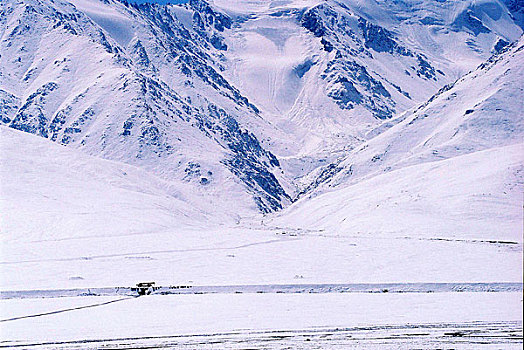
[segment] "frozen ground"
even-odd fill
[[[394,293],[255,294],[157,295],[135,298],[113,298],[119,300],[109,304],[109,297],[90,297],[0,300],[3,317],[13,318],[90,305],[96,306],[41,316],[2,321],[2,347],[85,348],[109,347],[114,348],[258,348],[275,349],[290,346],[297,348],[378,348],[449,347],[463,349],[494,348],[518,348],[522,346],[522,296],[521,292],[497,293],[467,293]]]

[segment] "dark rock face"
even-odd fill
[[[504,3],[510,12],[516,23],[523,29],[524,29],[524,5],[521,0],[503,0]]]
[[[303,189],[299,192],[294,200],[298,200],[299,198],[317,188],[322,184],[330,180],[337,174],[345,168],[340,165],[340,161],[336,161],[338,162],[331,163],[323,167],[317,177]]]
[[[294,68],[293,70],[297,77],[302,78],[311,68],[311,67],[316,63],[309,59],[308,59]]]
[[[474,12],[468,9],[458,15],[452,25],[453,28],[458,31],[459,30],[466,29],[472,32],[476,36],[482,33],[489,33],[492,31],[485,26],[480,19],[475,16]]]
[[[328,95],[333,98],[342,109],[351,109],[358,105],[363,105],[375,115],[378,119],[385,119],[389,118],[393,115],[395,102],[391,99],[391,95],[385,88],[382,83],[370,75],[364,66],[360,65],[354,61],[349,61],[342,59],[336,59],[329,62],[327,68],[322,76],[322,78],[332,83]],[[357,89],[357,85],[360,90]]]
[[[217,35],[213,35],[212,37],[211,35],[210,41],[214,48],[218,49],[216,50],[226,51],[228,47],[227,46],[224,42],[222,37],[221,37]]]
[[[424,55],[413,51],[402,45],[393,32],[358,16],[354,16],[348,8],[342,4],[338,4],[339,8],[333,8],[327,4],[322,4],[309,9],[298,17],[300,24],[315,36],[320,38],[320,42],[326,52],[335,52],[335,56],[328,64],[322,75],[328,85],[327,95],[333,99],[341,109],[351,109],[361,105],[379,119],[386,119],[392,117],[395,112],[395,103],[388,88],[392,88],[411,100],[406,87],[401,87],[378,76],[369,73],[365,66],[359,63],[358,58],[372,58],[375,53],[387,54],[410,61],[410,65],[406,69],[407,75],[413,75],[421,79],[430,80],[437,80],[437,70],[432,66]],[[359,29],[360,33],[354,31],[355,25]],[[351,21],[356,22],[354,26]]]
[[[498,53],[502,51],[503,49],[509,45],[509,42],[503,39],[499,39],[495,45],[493,49],[493,53]]]
[[[14,119],[11,121],[10,126],[15,129],[38,135],[44,137],[48,137],[48,131],[47,124],[49,120],[45,112],[46,97],[58,88],[57,84],[53,82],[45,84],[34,93],[29,96],[22,107],[18,111]]]
[[[210,132],[210,137],[219,137],[227,146],[231,153],[223,162],[241,181],[245,183],[252,194],[260,210],[266,213],[281,209],[283,203],[290,200],[290,198],[279,183],[276,177],[272,174],[271,169],[276,168],[280,166],[278,159],[270,152],[265,150],[258,141],[254,134],[242,129],[236,120],[230,116],[223,110],[218,107],[211,104],[208,108],[209,114],[213,118],[207,119],[200,115],[195,116],[200,120],[202,127]]]
[[[386,29],[379,26],[371,23],[362,18],[359,18],[359,26],[362,31],[363,36],[365,41],[365,46],[374,50],[378,52],[386,52],[392,54],[396,53],[400,55],[407,56],[413,56],[410,50],[398,44],[396,40],[394,40],[394,36],[391,32]]]
[[[362,95],[346,77],[339,77],[334,83],[340,83],[340,88],[331,90],[327,95],[331,97],[344,109],[351,109],[355,107],[353,106],[361,103],[363,99]]]
[[[436,73],[435,68],[431,66],[431,65],[422,54],[418,54],[417,57],[418,68],[416,72],[419,77],[426,77],[427,79],[431,79],[436,80]]]
[[[319,6],[311,10],[309,10],[301,17],[301,25],[308,30],[318,37],[322,37],[326,34],[326,30],[323,24],[322,18],[321,18],[319,10],[323,10],[323,6]]]
[[[362,31],[365,41],[365,45],[367,48],[371,48],[378,52],[384,52],[393,53],[397,45],[395,41],[391,39],[392,36],[390,32],[381,27],[368,22],[361,18],[359,21],[359,25]]]
[[[1,89],[0,90],[0,122],[6,124],[10,122],[17,112],[19,108],[20,102],[19,98]]]
[[[138,40],[130,47],[129,52],[133,60],[138,67],[145,71],[155,72],[158,70],[154,66],[150,60],[146,50],[145,49],[140,40]]]
[[[65,128],[61,142],[64,145],[66,145],[73,141],[74,134],[78,134],[82,132],[85,128],[87,123],[93,119],[95,115],[95,112],[93,108],[88,108],[68,127]],[[56,134],[52,135],[55,136]]]
[[[193,28],[202,39],[209,42],[216,50],[227,51],[227,46],[224,41],[223,35],[219,34],[226,29],[230,29],[232,22],[230,18],[218,12],[216,12],[206,3],[202,1],[190,1],[188,7],[194,11],[193,20]]]
[[[421,24],[426,25],[442,25],[443,23],[443,21],[439,19],[434,18],[430,16],[427,16],[419,20]]]
[[[195,0],[183,5],[187,10],[194,11],[193,18],[193,27],[191,31],[187,30],[176,17],[176,11],[171,7],[150,4],[134,5],[140,12],[144,16],[145,20],[153,22],[158,28],[156,32],[156,46],[146,47],[146,54],[150,58],[151,54],[147,54],[147,50],[156,51],[156,55],[161,54],[166,55],[167,63],[174,63],[179,70],[191,80],[200,79],[224,96],[239,105],[250,109],[255,113],[259,113],[258,109],[252,104],[215,69],[216,66],[220,69],[219,56],[213,57],[210,49],[214,48],[220,51],[228,50],[220,32],[231,28],[232,23],[230,17],[213,10],[205,1]],[[148,61],[143,53],[135,56],[140,64]]]
[[[394,104],[389,93],[382,83],[370,75],[365,68],[354,61],[351,57],[357,56],[366,50],[373,47],[379,51],[393,52],[397,46],[391,38],[389,32],[377,26],[372,25],[363,19],[358,23],[365,28],[364,43],[349,27],[347,18],[326,5],[319,5],[308,10],[300,18],[300,23],[305,28],[321,39],[321,43],[327,53],[337,49],[335,57],[328,65],[321,77],[327,81],[329,87],[327,93],[342,109],[352,109],[358,105],[362,105],[380,119],[391,117],[394,111]],[[361,53],[349,49],[346,45],[347,40],[356,41],[361,47]],[[309,64],[297,67],[299,77],[304,67],[309,69]],[[370,55],[367,51],[365,54]]]
[[[220,32],[222,32],[226,29],[231,29],[232,21],[230,17],[224,14],[219,12],[212,9],[207,2],[200,0],[189,0],[189,6],[195,10],[195,15],[197,12],[200,19],[202,26],[209,25],[213,27]]]
[[[321,44],[322,44],[325,51],[329,52],[333,51],[334,47],[329,41],[324,38],[321,39]]]

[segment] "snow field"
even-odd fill
[[[54,342],[103,339],[107,345],[111,339],[138,337],[162,337],[205,334],[209,335],[228,332],[282,331],[315,330],[356,327],[387,327],[395,325],[406,328],[409,333],[409,327],[436,324],[449,324],[477,323],[502,321],[522,323],[522,293],[449,293],[409,294],[237,294],[150,296],[123,300],[100,306],[33,318],[22,319],[2,323],[2,338],[10,344],[31,344],[50,341]],[[10,316],[32,313],[28,310],[60,309],[83,304],[84,297],[76,298],[0,300],[1,309]],[[152,339],[153,344],[159,344],[159,340]],[[47,304],[46,308],[40,307],[43,302]],[[475,324],[471,324],[469,329],[475,329]],[[94,302],[99,298],[88,298]]]

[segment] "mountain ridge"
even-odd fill
[[[524,37],[469,73],[443,89],[427,102],[405,116],[396,124],[356,149],[336,165],[336,171],[309,194],[296,202],[282,214],[274,218],[274,224],[315,228],[321,227],[331,232],[410,232],[421,236],[436,235],[447,237],[477,237],[490,236],[519,241],[521,219],[521,186],[524,181],[522,159],[524,127],[523,103],[520,97],[524,91],[523,81]]]
[[[178,5],[133,4],[117,1],[78,0],[74,2],[38,0],[9,0],[1,5],[0,113],[2,124],[43,137],[94,156],[135,165],[167,180],[181,182],[201,201],[213,198],[226,202],[233,201],[243,208],[268,213],[286,208],[299,194],[307,193],[338,172],[340,161],[374,134],[383,132],[389,120],[396,123],[400,112],[408,111],[450,81],[456,73],[487,57],[488,51],[511,41],[521,32],[501,2],[491,1],[480,7],[471,3],[433,4],[399,3],[395,5],[345,2],[254,2],[246,9],[233,2],[192,0]],[[458,49],[454,46],[441,54],[429,53],[429,48],[440,47],[454,39],[460,39],[464,62],[454,63],[447,58]],[[406,10],[415,13],[414,19],[406,18]]]

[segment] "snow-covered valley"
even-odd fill
[[[70,348],[135,347],[194,348],[309,348],[518,348],[522,346],[522,299],[524,144],[524,40],[522,36],[522,8],[510,1],[279,1],[193,0],[170,5],[128,3],[115,0],[6,0],[0,4],[0,347]],[[186,295],[166,295],[164,288],[150,296],[132,298],[127,288],[144,281],[155,281],[158,286],[191,286]],[[116,294],[104,292],[125,286]]]

